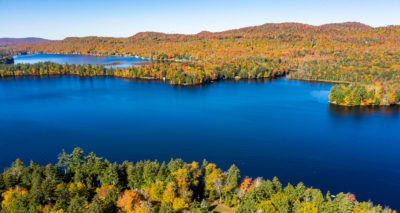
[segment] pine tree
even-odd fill
[[[85,198],[77,195],[73,198],[72,199],[69,206],[68,207],[68,212],[71,213],[80,213],[86,204],[87,202]]]
[[[239,185],[240,176],[240,172],[238,168],[234,165],[233,165],[229,168],[226,180],[226,186],[228,191],[232,191],[238,187]]]
[[[108,162],[108,165],[106,169],[103,173],[99,178],[102,186],[114,185],[115,186],[120,184],[119,176],[118,171],[118,167],[117,163],[114,163],[112,164]]]

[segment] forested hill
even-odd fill
[[[193,64],[171,72],[184,77],[176,82],[187,84],[207,82],[206,75],[214,80],[230,78],[260,78],[269,77],[264,73],[289,72],[289,79],[296,79],[312,81],[326,81],[340,83],[360,83],[369,85],[378,82],[383,85],[388,84],[397,85],[400,80],[400,26],[372,27],[357,22],[347,22],[317,26],[295,23],[268,24],[214,33],[205,31],[193,35],[171,34],[152,32],[143,32],[127,38],[93,37],[85,37],[81,38],[73,37],[62,40],[35,44],[18,45],[11,48],[14,52],[72,54],[121,55],[132,55],[164,61],[184,61]],[[394,97],[386,104],[394,104],[399,103],[400,97]],[[182,80],[189,76],[196,81],[190,81]],[[361,103],[380,103],[384,102],[370,102],[361,100]],[[160,63],[155,66],[166,66]],[[221,71],[221,66],[227,68]],[[172,67],[181,67],[179,64]],[[234,66],[235,70],[229,68]]]
[[[28,37],[26,38],[0,38],[0,46],[9,46],[25,44],[31,44],[45,42],[51,41],[46,39],[33,37]]]
[[[127,38],[97,37],[93,36],[89,37],[70,37],[60,41],[53,41],[37,44],[19,45],[15,50],[25,50],[31,52],[60,53],[105,54],[105,55],[120,54],[137,54],[145,57],[162,58],[176,58],[180,56],[190,56],[198,59],[224,56],[229,57],[264,57],[277,56],[290,58],[298,56],[298,51],[305,51],[311,49],[315,49],[315,51],[309,53],[317,56],[323,54],[319,48],[326,48],[333,49],[332,45],[342,44],[336,48],[337,50],[345,48],[344,44],[351,43],[367,47],[378,45],[389,42],[394,42],[391,38],[395,39],[399,32],[399,26],[394,26],[375,28],[359,23],[353,22],[345,22],[347,23],[328,24],[319,26],[315,26],[297,23],[266,24],[257,26],[212,33],[212,32],[203,31],[197,34],[190,35],[180,34],[170,34],[154,32],[142,32]],[[228,44],[234,43],[233,47]],[[280,48],[279,50],[272,47]]]

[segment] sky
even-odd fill
[[[200,0],[192,1],[170,0],[166,1],[152,0],[139,1],[135,0],[0,0],[0,37],[38,37],[50,39],[60,39],[73,36],[100,36],[127,37],[143,31],[152,31],[168,33],[178,33],[193,34],[205,30],[214,32],[267,23],[296,22],[315,25],[349,21],[355,21],[374,26],[400,25],[400,0],[272,0],[248,0],[244,1],[232,0]]]

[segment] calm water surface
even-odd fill
[[[59,77],[38,79],[10,79],[0,81],[0,167],[7,167],[18,157],[28,163],[31,159],[40,163],[55,163],[58,154],[64,147],[68,152],[78,145],[88,152],[92,151],[113,161],[152,159],[167,160],[179,157],[187,161],[201,161],[205,158],[226,170],[234,162],[241,170],[242,175],[270,178],[277,176],[284,184],[302,181],[307,185],[337,193],[342,191],[355,193],[359,200],[371,200],[400,209],[400,137],[399,133],[400,125],[399,108],[360,109],[335,107],[328,104],[328,94],[332,85],[290,81],[283,79],[265,82],[223,82],[195,88],[178,88],[162,82],[134,81],[111,78],[95,78]]]
[[[150,60],[133,57],[106,56],[77,55],[53,54],[34,54],[32,55],[22,55],[14,57],[14,61],[17,65],[17,63],[33,63],[49,61],[51,62],[63,64],[67,63],[72,64],[100,64],[107,65],[112,64],[113,67],[123,68],[131,66],[141,62],[146,62]]]

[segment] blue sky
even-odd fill
[[[400,25],[400,0],[306,0],[302,1],[288,0],[276,0],[272,1],[252,0],[243,1],[231,0],[217,0],[177,1],[171,0],[167,1],[149,0],[138,1],[134,0],[46,0],[0,0],[0,37],[39,37],[51,39],[61,39],[71,36],[88,36],[92,35],[101,36],[127,37],[143,31],[155,31],[169,33],[196,33],[203,30],[218,31],[273,22],[298,22],[316,25],[335,22],[356,21],[375,26]]]

